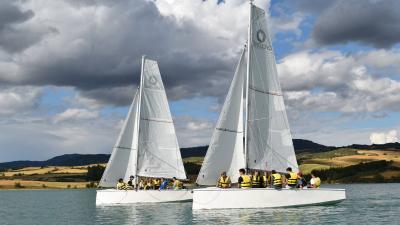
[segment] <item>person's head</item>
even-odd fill
[[[311,177],[314,178],[316,177],[315,174],[311,173]]]
[[[259,175],[259,171],[257,170],[255,170],[254,173],[255,176],[258,176]]]
[[[271,173],[274,174],[276,173],[276,170],[272,170]]]
[[[300,177],[302,177],[302,173],[300,172],[299,171],[297,175]]]
[[[221,174],[222,177],[226,177],[226,172],[224,170]]]
[[[120,183],[124,182],[123,181],[123,179],[121,178],[117,181]]]
[[[178,179],[175,177],[173,177],[173,181],[176,181]]]
[[[285,170],[288,172],[292,172],[292,169],[293,168],[289,167]]]
[[[239,173],[242,175],[244,175],[246,172],[244,168],[240,168],[242,169],[239,169]]]
[[[134,176],[132,174],[129,179],[132,180],[134,179]]]

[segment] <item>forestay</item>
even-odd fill
[[[243,51],[227,96],[218,121],[210,144],[205,158],[196,182],[201,185],[215,185],[220,173],[225,170],[228,176],[234,181],[238,179],[238,170],[246,165],[243,152],[243,102],[244,80],[247,68],[246,63],[247,59],[245,50]]]
[[[186,175],[184,169],[172,119],[166,95],[157,62],[153,60],[145,59],[143,72],[142,85],[142,99],[140,115],[139,154],[137,171],[139,176],[154,177],[160,177],[169,178],[176,177],[180,179],[186,179]]]
[[[124,178],[126,181],[130,175],[134,175],[136,172],[136,162],[138,133],[136,124],[138,109],[138,90],[135,95],[132,103],[129,109],[128,114],[126,118],[123,126],[116,143],[114,147],[110,158],[104,173],[100,181],[99,186],[104,187],[114,187],[116,184],[119,178]]]
[[[248,133],[247,157],[248,167],[252,169],[269,170],[274,169],[281,172],[285,171],[287,167],[292,167],[294,171],[298,171],[298,167],[294,150],[283,98],[278,78],[275,59],[272,47],[272,43],[268,31],[264,11],[256,6],[252,5],[251,32],[250,58],[249,62],[248,109],[248,121],[247,125]]]

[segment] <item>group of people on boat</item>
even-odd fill
[[[286,170],[287,173],[283,174],[279,173],[274,170],[273,169],[270,173],[265,171],[262,175],[260,171],[255,170],[251,173],[246,173],[246,169],[239,169],[238,188],[263,188],[272,187],[276,189],[280,189],[284,187],[293,188],[319,188],[321,183],[320,178],[311,173],[311,178],[308,184],[301,172],[297,173],[292,171],[292,168],[288,167]],[[217,187],[222,188],[232,188],[232,183],[231,179],[224,170],[220,176],[217,183]]]
[[[178,190],[183,188],[183,182],[178,179],[175,177],[172,178],[172,180],[164,178],[162,178],[138,177],[139,181],[136,185],[134,180],[135,176],[130,176],[129,180],[126,184],[122,178],[119,179],[116,188],[119,190],[163,190],[167,189]]]

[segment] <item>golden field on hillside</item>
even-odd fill
[[[313,154],[309,155],[300,155],[301,162],[300,166],[300,170],[305,174],[309,173],[315,169],[328,169],[334,167],[345,167],[355,165],[357,164],[382,160],[389,161],[393,161],[393,166],[400,167],[400,151],[392,151],[370,150],[339,149],[330,152],[318,153]],[[400,176],[400,171],[393,170],[395,171],[387,171],[380,173],[385,177]]]

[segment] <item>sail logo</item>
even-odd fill
[[[266,40],[266,36],[265,32],[261,29],[259,29],[256,34],[257,40],[262,43],[263,42]]]
[[[266,40],[267,38],[267,36],[265,32],[261,29],[259,29],[255,34],[255,38],[254,45],[257,47],[268,50],[268,51],[272,51],[272,46],[267,44]]]

